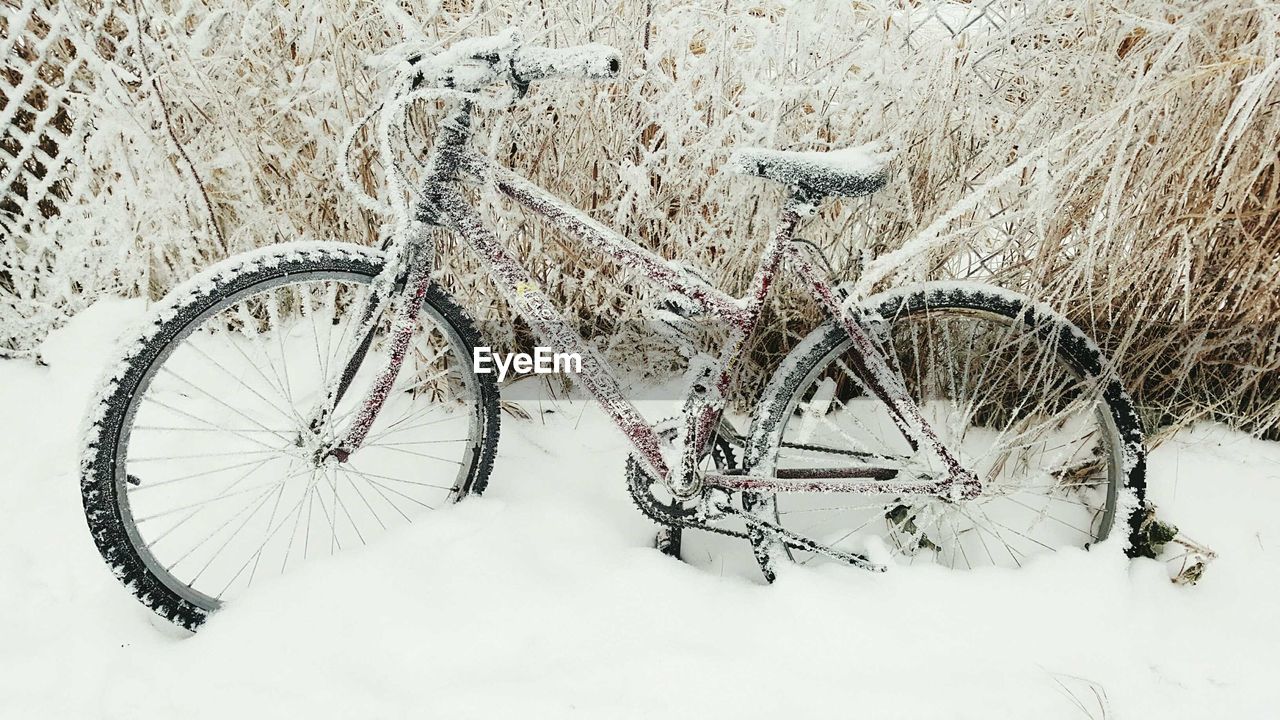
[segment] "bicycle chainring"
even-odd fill
[[[660,535],[659,546],[666,553],[678,556],[680,543],[679,532],[685,528],[693,528],[738,538],[747,538],[747,533],[716,526],[710,523],[717,518],[708,513],[710,503],[707,493],[717,492],[706,487],[701,494],[688,501],[681,501],[670,494],[661,481],[645,471],[634,455],[628,455],[626,470],[628,488],[634,504],[648,517],[664,527],[664,532]],[[715,437],[710,445],[710,452],[715,468],[725,470],[738,468],[744,449],[736,432],[731,436],[726,432]],[[657,422],[657,433],[665,440],[674,440],[678,431],[675,417]]]

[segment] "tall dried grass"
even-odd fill
[[[380,222],[343,195],[333,169],[341,135],[370,105],[384,81],[361,63],[365,55],[410,37],[442,42],[518,25],[529,40],[554,46],[596,40],[623,50],[627,77],[610,87],[547,83],[501,121],[494,115],[482,122],[482,138],[499,158],[663,255],[687,261],[731,291],[741,290],[782,198],[779,188],[718,172],[731,147],[751,145],[813,150],[885,139],[899,151],[889,187],[871,199],[831,201],[803,233],[824,249],[840,276],[868,290],[925,278],[979,278],[1024,290],[1066,312],[1113,354],[1151,421],[1164,427],[1210,417],[1266,434],[1280,424],[1280,112],[1280,15],[1276,4],[1232,0],[1151,3],[1137,0],[983,1],[869,0],[836,5],[770,0],[525,3],[446,0],[440,3],[183,3],[146,0],[119,12],[141,43],[132,54],[101,63],[95,127],[85,154],[96,192],[50,227],[75,263],[59,269],[81,284],[74,298],[49,294],[49,307],[76,305],[107,291],[155,296],[203,266],[237,250],[304,237],[380,242]],[[522,211],[496,202],[486,208],[541,281],[616,357],[641,358],[654,373],[677,368],[676,356],[641,338],[638,306],[650,293],[627,269],[611,267],[557,242]],[[758,387],[771,362],[816,321],[816,310],[786,289],[777,297],[744,375],[746,388]],[[470,259],[450,256],[443,280],[488,321],[496,342],[519,341],[518,329]],[[365,182],[374,189],[381,171],[364,150]],[[413,123],[429,132],[433,108],[423,108]]]

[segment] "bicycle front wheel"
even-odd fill
[[[434,286],[426,293],[411,346],[393,387],[363,446],[344,463],[317,461],[325,444],[343,435],[390,350],[390,314],[376,326],[368,352],[341,403],[321,426],[313,422],[328,387],[341,375],[355,345],[373,279],[383,267],[381,254],[358,246],[320,243],[278,246],[223,262],[172,293],[128,352],[98,398],[82,466],[82,494],[89,527],[104,559],[139,600],[167,619],[193,630],[223,603],[267,576],[277,575],[311,557],[370,542],[379,534],[484,488],[492,463],[498,433],[498,394],[491,376],[473,374],[470,360],[477,333],[464,313]]]
[[[985,566],[1020,566],[1037,555],[1066,547],[1086,547],[1106,539],[1142,497],[1144,464],[1141,425],[1120,383],[1095,345],[1067,320],[1015,294],[974,284],[947,283],[887,294],[869,301],[863,315],[892,365],[898,369],[911,396],[945,444],[983,483],[981,495],[969,501],[888,492],[866,495],[781,493],[753,499],[758,513],[793,532],[828,546],[899,564],[928,563],[963,569]],[[859,360],[851,353],[849,335],[830,322],[805,339],[769,385],[752,433],[751,466],[771,468],[830,468],[866,465],[897,468],[902,477],[938,477],[943,469],[930,466],[928,454],[915,451],[896,428],[884,404],[867,392],[852,372]],[[784,548],[765,538],[773,547],[760,558],[788,558],[802,564],[822,562],[825,556]]]

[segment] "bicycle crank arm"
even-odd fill
[[[727,504],[717,505],[717,509],[726,514],[742,519],[748,526],[773,535],[789,548],[822,554],[855,567],[874,572],[883,572],[887,570],[887,566],[872,561],[861,555],[836,549],[797,534],[745,511],[739,510]]]

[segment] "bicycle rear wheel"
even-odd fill
[[[206,271],[165,300],[98,398],[82,466],[82,491],[87,520],[100,552],[120,580],[147,606],[177,624],[194,630],[207,615],[263,578],[283,573],[305,559],[372,541],[379,534],[484,488],[494,457],[498,428],[498,393],[491,376],[473,374],[470,359],[477,335],[468,318],[435,286],[427,292],[407,358],[365,444],[344,463],[316,461],[324,444],[344,433],[389,350],[389,316],[378,324],[367,355],[344,398],[327,422],[312,430],[310,420],[359,339],[360,315],[383,261],[379,253],[356,246],[326,243],[278,246],[230,260]]]
[[[791,531],[826,545],[892,564],[933,563],[961,569],[988,566],[1019,566],[1037,555],[1064,547],[1086,547],[1108,538],[1118,520],[1123,525],[1143,495],[1144,453],[1140,423],[1121,385],[1095,345],[1065,319],[1015,294],[979,285],[948,283],[888,294],[867,302],[865,316],[891,363],[900,370],[910,394],[944,442],[983,481],[982,495],[968,501],[892,493],[864,495],[783,493],[757,497],[756,512]],[[838,325],[828,323],[806,338],[771,382],[753,427],[748,463],[755,468],[847,467],[861,464],[896,467],[905,475],[938,477],[942,468],[929,467],[926,453],[915,453],[891,421],[886,407],[864,389],[854,374],[849,337]],[[770,538],[770,547],[758,555],[809,564],[823,562],[825,555],[783,548]]]

